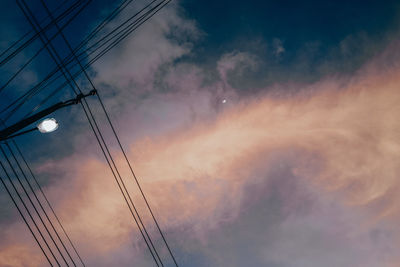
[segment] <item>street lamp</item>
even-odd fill
[[[54,131],[58,129],[58,122],[53,118],[47,118],[38,124],[37,126],[27,130],[19,132],[15,134],[0,138],[0,141],[2,141],[22,135],[27,133],[30,132],[38,130],[42,133],[49,133]]]
[[[1,130],[0,131],[0,142],[35,130],[39,130],[42,133],[48,133],[54,131],[58,128],[58,124],[56,120],[52,118],[45,119],[41,122],[35,127],[25,131],[19,132],[20,131],[31,124],[47,116],[57,110],[61,108],[80,103],[82,98],[96,94],[96,90],[92,90],[87,94],[79,94],[76,98],[68,100],[69,101],[60,102],[45,109],[14,124]]]

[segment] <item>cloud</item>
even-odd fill
[[[97,82],[109,85],[121,92],[128,91],[130,95],[141,93],[151,90],[156,76],[154,75],[162,65],[171,64],[175,60],[191,52],[192,43],[200,34],[193,21],[182,18],[176,5],[171,3],[150,20],[144,24],[121,44],[118,49],[114,49],[107,55],[102,58],[100,63],[94,65],[94,69],[97,73]],[[123,15],[118,19],[121,21],[127,18]]]
[[[397,88],[399,73],[398,68],[384,73],[368,73],[366,77],[362,72],[344,85],[333,80],[325,80],[309,86],[309,95],[300,94],[289,98],[276,98],[266,95],[239,101],[235,105],[220,111],[214,119],[196,122],[188,127],[157,136],[138,138],[131,143],[129,153],[139,177],[161,224],[169,234],[182,227],[187,231],[181,231],[180,238],[185,234],[205,245],[211,238],[208,233],[222,231],[224,225],[239,223],[246,212],[261,204],[266,196],[269,209],[275,207],[280,215],[277,223],[272,223],[283,236],[295,240],[291,245],[286,245],[281,238],[269,246],[275,254],[264,254],[261,260],[290,265],[291,261],[286,260],[287,255],[301,266],[305,266],[314,260],[321,261],[311,255],[332,249],[342,252],[345,257],[337,259],[337,264],[361,264],[371,251],[383,251],[379,242],[364,245],[352,256],[341,247],[351,248],[364,239],[383,231],[398,239],[398,234],[389,226],[399,223],[399,200],[396,193],[399,187],[397,160],[400,152],[398,133],[400,125],[397,119],[399,113]],[[95,158],[83,159],[76,156],[46,165],[38,171],[58,170],[68,166],[63,180],[49,189],[51,199],[58,199],[57,205],[66,224],[91,261],[101,266],[100,262],[132,242],[137,245],[136,256],[142,251],[139,235],[132,225],[126,208],[103,163]],[[310,195],[317,207],[327,205],[329,212],[308,210],[299,214],[299,203],[310,203],[305,196]],[[312,247],[314,252],[301,250],[302,243],[323,242],[325,247]],[[142,212],[147,214],[131,180],[129,185]],[[173,239],[175,245],[187,253],[195,253],[182,246],[186,242]],[[300,187],[283,186],[288,179],[295,179]],[[384,245],[394,250],[395,243],[389,239],[383,239]],[[276,194],[269,186],[280,191],[275,203],[269,198]],[[121,166],[124,177],[130,177],[126,167]],[[237,233],[239,240],[249,229],[238,227],[245,233]],[[384,256],[373,254],[373,259],[388,260]],[[218,257],[206,250],[205,257]],[[269,185],[262,190],[256,190],[257,185]],[[338,206],[338,210],[324,203],[330,198],[330,205]],[[329,216],[337,216],[337,222],[333,223]],[[122,166],[122,159],[117,155],[117,161]],[[149,223],[149,216],[144,214],[144,220]],[[279,163],[285,172],[279,173]],[[254,203],[248,202],[252,195]],[[380,230],[382,224],[389,223]]]
[[[397,162],[400,152],[399,135],[399,68],[395,59],[386,59],[399,45],[395,44],[350,79],[326,78],[312,84],[294,84],[300,90],[294,94],[271,94],[268,87],[253,96],[239,97],[229,83],[229,73],[240,75],[242,67],[257,68],[257,60],[247,52],[229,52],[215,61],[220,79],[206,83],[207,73],[195,64],[173,62],[190,52],[190,45],[174,41],[167,36],[181,24],[185,30],[191,23],[178,16],[175,9],[169,9],[132,40],[110,56],[108,63],[97,66],[97,82],[117,88],[118,95],[106,103],[123,115],[116,123],[121,132],[136,172],[173,249],[182,265],[203,266],[294,266],[380,266],[398,261],[397,251],[399,214],[399,170]],[[151,263],[139,234],[104,161],[95,155],[81,155],[84,149],[77,147],[74,155],[58,160],[50,160],[34,169],[41,175],[57,175],[57,181],[46,188],[48,194],[66,227],[90,266],[130,266],[133,261],[144,267]],[[36,246],[17,222],[3,229],[7,238],[1,241],[0,263],[4,265],[46,264],[42,262],[32,263],[30,256],[39,254]],[[121,155],[113,150],[117,164],[152,235],[161,248],[157,234]],[[286,84],[276,84],[273,91],[286,92]],[[157,86],[160,81],[171,89],[164,91]],[[229,97],[227,105],[220,104],[220,98]],[[193,25],[188,32],[197,33]]]
[[[275,56],[279,57],[279,56],[285,52],[285,47],[284,49],[283,43],[280,39],[276,38],[274,38],[273,41],[274,52]]]
[[[249,68],[254,69],[257,67],[257,63],[254,57],[250,54],[245,52],[240,52],[236,51],[230,53],[224,54],[218,62],[217,65],[217,69],[221,78],[225,82],[223,83],[228,83],[228,73],[234,71],[236,75],[240,75],[243,71],[244,68]]]

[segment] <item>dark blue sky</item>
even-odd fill
[[[203,34],[194,44],[194,48],[190,54],[178,60],[203,64],[206,68],[215,67],[215,61],[220,55],[234,51],[246,51],[254,54],[264,62],[268,62],[268,67],[263,68],[256,73],[250,73],[258,83],[257,88],[276,82],[299,80],[311,81],[332,72],[351,73],[358,68],[384,46],[394,35],[398,35],[398,25],[399,5],[397,1],[325,1],[255,1],[251,2],[235,1],[204,1],[182,0],[181,11],[186,17],[195,21]],[[66,34],[74,47],[106,12],[112,6],[106,1],[93,1],[66,30]],[[8,1],[9,8],[3,11],[1,32],[3,37],[2,44],[3,49],[30,27],[14,1]],[[43,66],[54,66],[50,57],[45,52],[29,66],[39,75],[44,76],[49,69]],[[43,17],[43,10],[38,1],[29,1],[31,8],[39,17]],[[55,41],[61,55],[67,52],[66,46],[59,39]],[[284,52],[277,57],[273,52],[278,44],[284,48]],[[1,78],[3,82],[13,71],[11,67]],[[49,7],[57,8],[58,2],[50,2]],[[26,49],[27,54],[33,54],[34,50]],[[282,76],[282,72],[290,72],[290,75]],[[41,43],[37,39],[36,48]],[[238,81],[238,87],[242,84]]]
[[[247,72],[257,83],[252,85],[261,88],[276,82],[303,81],[314,81],[329,73],[335,72],[346,75],[350,75],[385,46],[394,36],[398,36],[398,21],[400,6],[397,1],[323,1],[204,1],[198,6],[198,1],[184,0],[182,4],[185,14],[196,21],[204,34],[200,41],[196,43],[194,53],[190,55],[191,59],[210,67],[219,55],[233,51],[248,51],[258,56],[266,64],[259,73]],[[285,52],[276,57],[274,51],[277,41],[284,47]],[[237,82],[238,87],[246,87],[243,83]]]
[[[380,40],[389,30],[397,30],[398,22],[399,3],[395,1],[387,1],[383,3],[379,1],[228,1],[203,1],[200,6],[197,1],[183,0],[182,5],[188,17],[195,19],[207,36],[199,46],[210,52],[221,53],[221,51],[229,51],[255,39],[270,40],[277,37],[283,41],[287,50],[292,52],[304,46],[305,43],[317,41],[322,43],[326,50],[333,46],[337,46],[345,37],[363,32],[376,41]]]

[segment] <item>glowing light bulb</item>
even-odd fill
[[[55,131],[58,127],[58,125],[57,121],[53,118],[48,118],[44,120],[37,125],[38,130],[42,133],[47,133]]]

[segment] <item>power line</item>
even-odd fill
[[[18,54],[24,49],[32,43],[39,35],[38,33],[37,33],[21,45],[9,55],[4,59],[0,61],[0,67],[7,63],[10,60]],[[80,2],[83,2],[83,0],[77,0],[76,2],[60,15],[57,17],[57,21],[59,21],[66,17],[77,5],[80,5]],[[52,23],[48,23],[43,29],[45,31],[53,26],[53,24]]]
[[[134,172],[131,164],[127,156],[113,125],[105,108],[103,102],[98,94],[99,103],[100,101],[102,108],[106,115],[108,121],[117,140],[119,146],[130,169],[131,172],[138,187],[145,202],[148,209],[149,210],[153,220],[154,221],[161,236],[169,252],[169,253],[173,260],[176,266],[178,266],[177,262],[164,235],[154,214],[142,189],[136,176]]]
[[[50,42],[50,47],[53,51],[52,53],[48,47],[47,49],[51,56],[61,70],[69,84],[71,79],[75,85],[81,93],[80,87],[72,77],[70,79],[66,76],[65,71],[70,76],[69,70],[64,66],[65,72],[62,70],[62,66],[59,65],[58,61],[62,61],[61,60],[57,52],[54,48]],[[101,138],[112,162],[118,174],[119,174],[117,167],[116,166],[109,151],[99,128],[88,104],[84,98],[84,101],[92,119]],[[137,221],[130,207],[128,201],[127,203],[128,205],[142,235],[158,267],[158,263],[154,256],[154,255]],[[135,210],[138,217],[140,217],[136,210],[134,206],[128,191],[127,191],[122,179],[119,175],[120,179],[131,202]],[[38,31],[34,25],[30,20],[28,15],[25,12],[21,5],[20,8],[24,13],[30,23],[34,27],[35,31]],[[29,8],[23,0],[22,1],[25,7],[33,18],[35,20],[34,15],[30,12]],[[86,109],[84,108],[85,113],[87,116],[90,124],[93,128],[93,126],[88,116]],[[71,83],[70,85],[75,93],[77,93]],[[123,190],[120,187],[120,189],[124,196],[125,200],[126,200]],[[45,32],[43,36],[47,39]],[[151,242],[150,236],[147,236],[150,241]],[[39,29],[40,31],[40,25],[38,25]],[[41,38],[42,42],[45,41]],[[56,55],[57,59],[54,59]],[[94,132],[97,138],[95,130]],[[157,253],[154,247],[153,245],[156,254]],[[145,230],[143,223],[142,225]],[[85,106],[82,104],[83,108]],[[108,161],[107,155],[106,158]],[[53,52],[55,55],[54,57]]]
[[[130,34],[144,23],[165,6],[170,1],[164,1],[164,5],[160,6],[158,5],[145,13],[138,19],[124,28],[121,32],[125,31],[124,35],[120,36],[117,40],[112,43],[103,50],[94,58],[87,64],[83,67],[86,69],[128,36]],[[53,71],[48,74],[44,79],[23,95],[18,98],[1,111],[0,112],[1,113],[8,109],[24,98],[26,99],[22,102],[21,102],[12,110],[6,116],[4,120],[8,120],[11,115],[15,114],[15,111],[22,106],[25,102],[31,98],[40,91],[62,76],[62,74],[59,75],[51,81],[47,83],[47,81],[60,69],[56,67]],[[38,105],[29,113],[31,113],[46,102],[60,90],[68,84],[65,82],[54,90]],[[67,61],[66,65],[72,63],[71,54],[64,58],[63,62]],[[128,20],[136,16],[151,5],[151,2],[131,17]],[[73,77],[76,78],[83,71],[81,70],[73,74]],[[98,47],[97,49],[91,52],[84,58],[87,58],[101,47]],[[83,46],[84,42],[81,42],[79,46],[73,51],[76,51]],[[111,35],[116,29],[107,34],[107,36]],[[71,66],[73,67],[77,65],[77,62]],[[92,31],[90,35],[96,31]],[[90,40],[91,38],[87,39]]]
[[[58,266],[61,266],[58,261],[48,243],[42,232],[38,226],[32,215],[30,211],[26,205],[15,185],[11,178],[10,178],[3,165],[2,166],[2,167],[6,173],[6,175],[8,178],[12,186],[23,205],[30,218],[33,222],[37,231],[38,231],[46,246],[50,252],[56,262]],[[9,159],[2,147],[0,146],[0,150],[2,153],[13,173],[17,179],[20,185],[24,191],[29,200],[31,200],[26,190],[18,176]],[[35,208],[35,207],[32,202],[33,201],[30,201],[32,206]],[[41,218],[39,214],[36,212],[40,219]]]
[[[124,150],[119,138],[112,123],[98,92],[97,93],[98,99],[105,114],[108,122],[112,130],[114,135],[118,142],[120,148],[129,167],[143,198],[144,198],[146,205],[150,212],[155,223],[172,258],[176,266],[178,265],[174,256],[172,252],[158,223],[143,191],[136,176]],[[98,91],[97,90],[83,66],[81,64],[79,60],[76,56],[72,48],[62,31],[61,30],[61,35],[74,57],[77,62],[94,90]],[[41,2],[50,16],[51,14],[43,0]],[[57,29],[59,28],[57,22],[55,22]]]
[[[83,47],[86,43],[90,40],[102,29],[123,10],[134,0],[125,0],[121,2],[119,6],[116,8],[97,26],[96,27],[78,46],[75,50],[76,51]],[[71,57],[71,54],[68,56]]]
[[[90,121],[89,116],[85,108],[83,109],[88,120],[92,130],[100,147],[109,167],[118,186],[121,192],[133,218],[149,250],[151,255],[157,266],[159,265],[142,230],[136,217],[128,201],[127,195],[132,205],[134,210],[137,215],[137,211],[127,190],[125,186],[121,176],[113,159],[105,141],[103,136],[89,107],[87,103],[86,104],[88,109],[91,117],[93,121],[93,123]],[[112,165],[114,166],[115,170],[113,169]],[[98,133],[94,130],[97,129]],[[121,184],[123,185],[121,188]],[[82,105],[84,108],[83,104]]]
[[[33,32],[32,31],[31,29],[30,31],[28,31],[21,37],[16,41],[15,41],[6,49],[0,54],[0,58],[5,54],[19,43],[26,37]],[[53,13],[57,12],[60,9],[70,0],[64,0],[60,5],[53,10]],[[46,21],[49,17],[47,15],[47,17],[43,19],[40,23],[42,23]]]
[[[51,227],[55,233],[59,241],[69,257],[72,262],[75,267],[76,265],[74,261],[64,243],[60,237],[57,231],[47,213],[40,201],[37,195],[30,182],[18,161],[8,142],[7,141],[6,145],[18,167],[30,189],[39,205],[47,220],[50,224]]]
[[[125,0],[98,25],[79,45],[76,49],[80,49],[86,43],[85,40],[90,40],[94,36],[106,25],[109,20],[113,18],[123,10],[128,4],[132,2],[132,0]],[[8,109],[17,102],[24,97],[27,96],[30,91],[40,86],[53,76],[60,69],[56,68],[47,76],[36,86],[23,95],[15,101],[10,104],[0,112],[1,114]],[[36,54],[29,59],[0,89],[0,91],[5,87],[28,65],[45,47],[45,46],[39,49]],[[88,1],[86,5],[82,7],[80,11],[75,14],[74,17],[69,20],[62,28],[62,29],[72,21],[72,19],[82,11],[90,1]],[[52,40],[58,33],[57,31],[56,35],[49,39]],[[15,109],[10,112],[12,115],[15,111]],[[63,60],[72,57],[70,55]],[[19,108],[23,103],[20,104],[16,107]]]
[[[23,70],[43,51],[46,47],[48,44],[47,42],[46,44],[36,51],[36,53],[23,64],[0,88],[0,92],[4,90]],[[70,24],[70,23],[75,17],[81,13],[90,2],[90,0],[78,10],[62,27],[62,29],[63,29]],[[50,41],[57,37],[57,36],[59,33],[60,32],[56,32],[50,39]],[[70,10],[73,11],[73,10],[74,9]]]
[[[166,245],[176,265],[177,265],[176,261],[161,230],[157,221],[153,213],[147,200],[141,187],[130,163],[128,159],[120,141],[113,125],[103,103],[99,94],[91,79],[81,64],[79,60],[76,56],[71,46],[62,31],[61,30],[61,35],[80,67],[93,88],[93,89],[97,91],[97,95],[100,103],[105,114],[108,122],[109,123],[121,149],[126,160],[138,186],[147,206],[149,210]],[[51,16],[51,14],[44,1],[45,0],[41,0],[41,2],[50,16]],[[58,30],[58,25],[56,21],[55,24]]]
[[[77,250],[66,231],[60,220],[56,214],[45,193],[44,192],[37,179],[22,153],[19,147],[15,141],[11,140],[16,149],[24,163],[32,177],[35,183],[46,202],[56,220],[70,244],[83,266],[85,266],[85,265],[80,255]]]
[[[66,37],[63,37],[64,39],[67,43],[71,51],[71,53],[77,61],[80,66],[82,70],[78,73],[84,72],[88,79],[89,79],[90,83],[92,83],[85,70],[87,68],[116,45],[121,41],[127,37],[131,32],[141,25],[168,3],[170,1],[164,1],[163,5],[160,4],[155,7],[158,7],[161,5],[161,8],[158,9],[154,8],[150,11],[155,11],[152,15],[149,11],[146,15],[151,14],[148,17],[142,16],[135,26],[138,26],[136,27],[126,28],[122,31],[119,32],[112,37],[110,38],[104,43],[99,47],[101,48],[105,44],[120,34],[121,34],[117,39],[116,41],[112,42],[112,44],[108,46],[98,54],[94,60],[89,62],[91,64],[88,64],[83,67],[74,53],[74,51],[70,46],[65,38]],[[124,155],[124,156],[128,162],[129,166],[134,177],[145,200],[146,204],[148,207],[160,233],[177,267],[177,264],[173,255],[169,247],[163,234],[162,233],[157,221],[156,220],[153,213],[150,208],[149,204],[143,193],[142,189],[141,189],[136,177],[124,151],[117,135],[109,117],[109,116],[106,111],[103,103],[100,97],[99,96],[99,100],[105,113],[110,125],[112,128],[113,132],[116,137]],[[99,135],[102,140],[103,144],[104,145],[118,175],[126,191],[126,195],[127,193],[130,199],[129,193],[126,188],[123,181],[121,176],[119,174],[118,169],[114,162],[113,161],[111,154],[108,149],[100,130],[96,122],[92,113],[91,113],[89,105],[85,101],[91,117],[94,123]],[[130,206],[120,185],[119,184],[109,160],[95,131],[84,105],[81,103],[87,117],[98,142],[108,163],[110,168],[113,173],[114,177],[116,180],[124,197],[126,202],[131,210]],[[47,44],[43,45],[45,46],[49,43],[52,47],[51,43],[51,39],[47,39],[46,35],[44,29],[40,29],[40,25],[39,27],[40,31],[39,33],[38,30],[36,34],[40,36],[40,32],[44,32],[45,33],[43,33],[47,40]],[[62,71],[67,80],[68,82],[68,80],[72,79],[74,82],[77,87],[76,81],[75,83],[74,78],[76,78],[76,74],[72,75],[69,73],[70,78],[66,77],[64,71]],[[131,199],[130,198],[131,204],[132,204],[139,219],[141,221],[140,217]],[[145,229],[143,222],[141,222],[141,223],[143,227],[146,232],[148,238],[149,238],[150,242],[152,242],[150,238],[150,237]],[[61,70],[62,70],[62,66],[58,65],[57,61],[55,60],[58,66],[56,71]],[[93,52],[99,50],[98,46],[94,51],[91,51],[89,55],[85,57],[87,57],[93,53]],[[62,27],[61,30],[58,26],[56,20],[55,23],[61,33]],[[154,251],[155,249],[155,253],[157,253],[155,248],[152,244]],[[158,256],[158,258],[162,265],[162,262],[160,258]],[[131,209],[132,214],[136,221],[136,219]],[[52,50],[56,53],[56,52],[53,46]],[[138,225],[139,231],[142,228]],[[93,49],[93,44],[92,46],[88,49]],[[68,64],[73,61],[72,60],[66,63]],[[92,40],[91,36],[88,40]],[[145,236],[144,238],[147,244],[147,242]],[[104,38],[100,39],[104,41]],[[127,2],[129,1],[123,1],[125,2],[123,3]],[[41,85],[45,83],[40,83]],[[151,249],[149,247],[150,251],[151,253]],[[99,41],[96,43],[99,44]],[[68,69],[65,70],[68,72]],[[78,85],[78,89],[80,90],[79,87]],[[42,3],[45,5],[43,1]],[[60,60],[59,55],[58,58]],[[158,264],[156,260],[157,266]],[[138,224],[137,220],[136,223]],[[48,47],[47,50],[49,50]],[[63,61],[60,62],[63,63]],[[64,68],[66,68],[65,65]],[[110,34],[113,32],[109,33]],[[50,77],[52,76],[51,74]],[[154,254],[153,257],[154,259]]]
[[[101,98],[97,91],[97,96],[104,112],[106,116],[108,122],[118,143],[121,150],[128,165],[136,183],[146,204],[147,208],[148,208],[160,234],[176,266],[178,265],[174,256],[158,223],[144,193],[134,172],[131,164],[124,150],[119,138],[111,121],[107,111]],[[85,69],[81,64],[79,60],[76,56],[71,46],[61,30],[61,35],[74,57],[77,62],[94,90],[98,91],[97,90],[90,78]],[[47,11],[50,17],[52,15],[43,0],[41,2]],[[59,29],[57,22],[55,22],[55,26]],[[168,4],[169,1],[166,1],[165,5]]]
[[[31,89],[26,93],[14,101],[1,111],[0,112],[1,114],[19,101],[25,97],[25,101],[19,103],[14,109],[10,111],[5,120],[7,120],[13,113],[14,115],[15,110],[22,106],[23,104],[40,90],[42,90],[63,75],[61,74],[59,75],[54,79],[48,83],[44,86],[41,86],[48,80],[56,73],[57,73],[59,69],[55,68],[48,76],[33,88]],[[45,103],[51,97],[57,93],[57,91],[62,89],[63,88],[58,89],[58,88],[55,90],[39,104],[30,112],[33,112],[39,107]],[[104,21],[90,34],[88,37],[92,36],[96,33],[96,29],[102,29],[99,26],[105,26]],[[83,46],[86,42],[81,42],[79,46],[75,49],[78,49]],[[71,57],[71,53],[69,56],[64,59],[64,61]],[[65,83],[64,83],[63,87],[67,84]],[[86,38],[88,40],[90,40],[90,38]],[[75,78],[78,75],[74,75]],[[71,62],[70,60],[67,64]],[[42,89],[39,88],[42,87]]]
[[[136,208],[128,191],[123,181],[119,171],[105,141],[103,136],[93,115],[87,103],[86,104],[88,107],[89,113],[93,120],[93,124],[89,121],[91,128],[94,133],[108,164],[109,167],[113,175],[129,209],[140,232],[149,250],[151,255],[157,266],[159,266],[158,262],[145,236],[146,235],[155,251],[156,255],[158,255],[157,251],[155,249],[150,237],[147,232],[144,225],[141,220],[138,213]],[[86,116],[88,116],[87,111],[84,109]],[[94,128],[97,128],[98,133],[95,132]],[[129,201],[133,208],[133,211],[129,203]],[[136,215],[139,219],[139,221],[137,220]],[[114,171],[112,165],[115,169],[115,173]],[[140,226],[139,222],[142,224],[142,226]],[[163,264],[160,259],[162,266]],[[136,214],[135,217],[134,210]],[[159,260],[159,256],[157,256]],[[145,232],[144,234],[143,229]]]
[[[6,159],[10,166],[12,171],[16,177],[19,184],[23,190],[30,203],[34,209],[35,212],[39,219],[43,225],[52,242],[61,256],[64,262],[69,266],[69,265],[66,260],[58,245],[55,241],[52,234],[50,232],[47,225],[44,221],[41,215],[29,194],[18,175],[15,169],[12,165],[8,158],[4,153],[2,148],[2,151]],[[30,185],[23,171],[21,170],[23,176],[28,183]],[[32,193],[36,196],[36,195],[33,189],[31,188]],[[5,142],[6,146],[10,149],[9,145],[8,147],[8,142]],[[14,156],[11,150],[10,151],[11,155]],[[18,162],[16,166],[19,166]],[[14,160],[16,161],[15,157]]]
[[[42,252],[45,257],[50,265],[53,266],[53,265],[48,256],[44,250],[44,249],[42,246],[33,230],[27,220],[20,208],[17,204],[15,199],[10,191],[7,186],[3,178],[0,175],[0,179],[3,185],[11,199],[17,209],[23,220],[25,224],[28,228]],[[0,164],[3,170],[10,181],[11,181],[10,177],[7,172],[2,162],[0,160]],[[22,200],[21,197],[18,194],[18,196],[22,202]]]
[[[133,19],[147,8],[157,1],[158,0],[153,0],[148,4],[132,16],[127,19],[122,23],[116,27],[110,32],[98,40],[93,44],[90,46],[86,48],[86,50],[78,54],[78,57],[85,53],[89,51],[88,55],[92,54],[90,51],[91,49],[100,43],[112,34],[121,28],[126,24]],[[103,45],[107,43],[108,41],[113,39],[116,35],[115,35],[105,42],[103,42]],[[140,18],[141,18],[144,16],[142,15]]]

